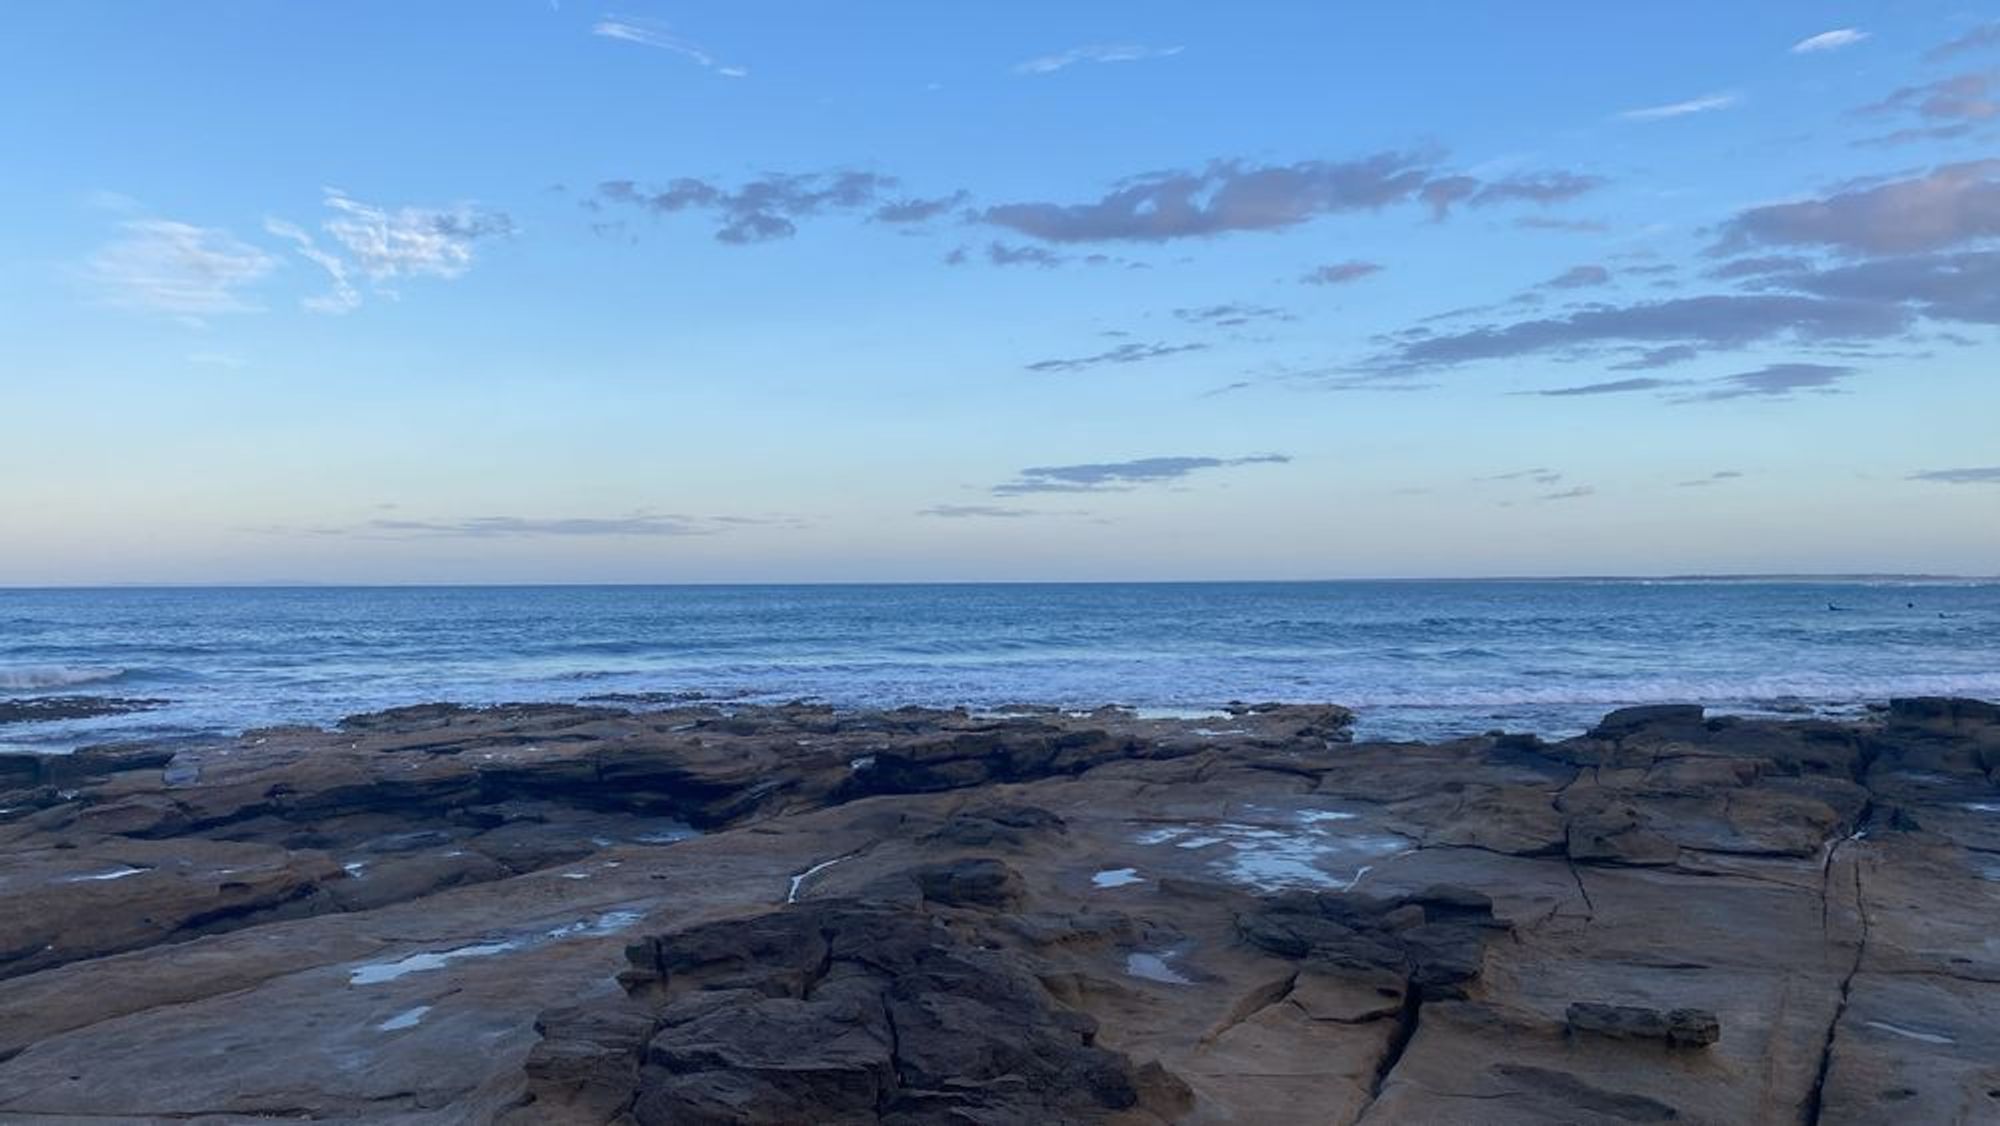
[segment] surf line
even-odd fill
[[[822,871],[839,863],[857,857],[862,850],[857,850],[826,860],[814,865],[790,878],[790,884],[785,901],[788,905],[797,902],[805,882]]]

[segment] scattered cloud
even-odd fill
[[[215,314],[252,311],[259,307],[246,300],[242,291],[265,279],[280,264],[276,258],[222,230],[162,219],[134,219],[119,224],[117,237],[94,253],[85,263],[84,274],[110,304],[125,308],[197,318]]]
[[[1940,166],[1929,173],[1845,190],[1822,198],[1751,208],[1726,223],[1710,253],[1719,256],[1767,245],[1820,245],[1851,253],[1888,254],[1933,250],[2000,234],[2000,158]]]
[[[1069,260],[1064,256],[1053,252],[1043,247],[1011,245],[996,241],[989,244],[986,250],[986,256],[991,263],[997,266],[1030,265],[1042,268],[1053,268]]]
[[[1543,502],[1548,502],[1586,498],[1596,494],[1595,488],[1587,485],[1581,485],[1564,490],[1541,495],[1537,499]]]
[[[1594,264],[1577,265],[1541,283],[1539,288],[1570,289],[1596,287],[1611,283],[1610,271],[1603,266]]]
[[[1036,372],[1071,372],[1102,365],[1134,363],[1182,353],[1206,350],[1210,345],[1197,342],[1177,344],[1132,342],[1120,345],[1107,351],[1083,357],[1046,359],[1025,365],[1026,370]]]
[[[1928,51],[1925,57],[1927,61],[1942,61],[1964,53],[1984,48],[2000,46],[2000,20],[1979,25],[1959,36]]]
[[[1738,95],[1731,93],[1717,93],[1679,102],[1624,111],[1619,116],[1624,119],[1635,121],[1654,121],[1674,118],[1731,107],[1739,101]]]
[[[1606,181],[1602,177],[1562,171],[1552,171],[1513,176],[1485,183],[1466,200],[1475,207],[1516,201],[1547,205],[1566,201],[1601,187]]]
[[[1678,398],[1677,402],[1711,402],[1753,397],[1770,398],[1789,398],[1796,392],[1805,390],[1829,391],[1837,384],[1856,373],[1853,367],[1807,363],[1780,363],[1707,381],[1712,386],[1710,390],[1694,393]]]
[[[1386,268],[1380,264],[1358,260],[1350,260],[1344,262],[1321,265],[1312,270],[1301,278],[1302,283],[1323,286],[1350,283],[1379,272]]]
[[[1693,360],[1699,354],[1697,349],[1688,345],[1669,345],[1667,346],[1640,350],[1640,354],[1633,359],[1609,365],[1611,370],[1653,370]]]
[[[337,189],[326,189],[324,202],[335,214],[321,224],[325,232],[348,252],[365,275],[378,284],[406,277],[428,276],[449,279],[463,275],[473,260],[475,243],[480,239],[511,234],[514,226],[507,213],[483,209],[471,204],[459,204],[444,208],[404,207],[391,210],[355,200]]]
[[[1042,75],[1054,73],[1079,64],[1088,63],[1111,63],[1141,61],[1171,57],[1183,53],[1183,46],[1156,47],[1137,44],[1114,43],[1089,45],[1028,59],[1012,67],[1015,73],[1027,75]]]
[[[1545,486],[1560,482],[1564,476],[1561,472],[1543,467],[1535,467],[1477,478],[1478,482],[1507,482],[1521,480]]]
[[[1932,319],[2000,325],[2000,249],[1951,253],[1877,258],[1838,267],[1769,275],[1760,284],[1803,292],[1825,298],[1867,302],[1885,306],[1907,306]]]
[[[723,64],[709,52],[692,42],[673,34],[670,26],[656,19],[613,15],[602,18],[592,26],[591,33],[597,36],[669,51],[725,77],[746,78],[749,72],[744,67]]]
[[[1930,470],[1913,473],[1908,479],[1953,484],[2000,484],[2000,466],[1970,467]]]
[[[1237,327],[1260,320],[1291,321],[1297,319],[1284,309],[1240,303],[1226,303],[1211,306],[1173,309],[1172,313],[1175,318],[1188,323],[1203,324],[1215,327]]]
[[[1859,108],[1854,112],[1865,115],[1912,114],[1924,120],[1959,123],[1945,128],[1963,128],[1967,123],[1984,122],[2000,116],[2000,69],[1962,74],[1923,84],[1898,88],[1879,101]]]
[[[1752,295],[1706,295],[1619,306],[1593,306],[1562,315],[1409,340],[1375,362],[1376,371],[1403,373],[1554,351],[1572,352],[1595,347],[1634,344],[1682,345],[1694,349],[1726,349],[1785,339],[1815,342],[1881,338],[1905,331],[1913,321],[1909,310],[1879,302],[1829,299],[1800,295],[1756,294]]]
[[[533,517],[504,515],[461,518],[418,519],[395,517],[378,517],[353,525],[309,529],[311,534],[371,538],[414,539],[422,538],[489,539],[622,537],[641,538],[711,535],[746,526],[797,526],[797,519],[732,516],[705,516],[661,513],[650,510],[639,510],[624,515],[604,517]],[[398,506],[384,505],[376,507],[393,511]]]
[[[1630,378],[1626,379],[1536,391],[1530,394],[1547,397],[1563,397],[1586,396],[1655,390],[1678,385],[1681,381],[1652,378]]]
[[[1574,219],[1537,215],[1530,215],[1516,218],[1513,223],[1517,228],[1533,230],[1548,230],[1578,233],[1600,233],[1608,230],[1610,226],[1602,221]]]
[[[695,210],[714,214],[719,223],[714,236],[717,241],[739,245],[792,237],[797,231],[795,220],[832,211],[849,211],[872,206],[894,209],[908,207],[913,200],[882,201],[880,197],[899,183],[895,178],[868,172],[845,170],[807,174],[769,173],[731,188],[694,178],[677,178],[658,188],[643,188],[631,180],[604,181],[585,206],[598,207],[601,201],[638,208],[658,215]],[[920,210],[927,201],[914,201]]]
[[[946,196],[927,199],[919,198],[909,198],[887,201],[878,206],[871,216],[876,222],[895,223],[913,223],[924,222],[944,214],[966,202],[971,194],[963,189]]]
[[[1706,272],[1706,276],[1720,280],[1729,280],[1810,269],[1813,265],[1812,260],[1804,257],[1785,255],[1771,255],[1736,259]]]
[[[1841,28],[1824,32],[1802,39],[1790,48],[1790,53],[1803,54],[1830,52],[1857,44],[1869,38],[1871,33],[1853,28]]]
[[[349,277],[348,263],[338,255],[321,248],[311,234],[295,224],[282,220],[267,218],[264,225],[268,234],[291,241],[300,255],[326,272],[332,285],[328,292],[302,299],[301,306],[310,311],[336,314],[351,311],[361,304],[361,294]]]
[[[1328,214],[1366,210],[1415,201],[1427,203],[1440,218],[1457,202],[1479,207],[1515,201],[1546,205],[1592,190],[1603,182],[1599,177],[1560,171],[1527,174],[1489,182],[1461,175],[1438,179],[1429,157],[1413,152],[1384,152],[1348,161],[1303,161],[1288,165],[1249,165],[1237,160],[1215,160],[1199,170],[1169,170],[1126,178],[1096,200],[1081,203],[1015,202],[986,208],[979,219],[1048,242],[1142,241],[1155,242],[1236,232],[1284,230]]]
[[[1740,478],[1744,476],[1741,472],[1729,470],[1716,472],[1704,477],[1678,482],[1677,487],[1687,488],[1700,487],[1709,487],[1721,482]]]
[[[996,486],[990,491],[997,495],[1126,491],[1141,486],[1176,482],[1200,471],[1252,465],[1289,463],[1292,459],[1283,454],[1262,454],[1233,458],[1186,456],[1151,457],[1123,462],[1034,467],[1021,470],[1016,480]]]
[[[1375,208],[1411,198],[1428,176],[1422,161],[1413,154],[1383,153],[1351,162],[1308,161],[1288,166],[1247,167],[1235,161],[1218,161],[1197,172],[1163,172],[1129,179],[1096,201],[1078,204],[1035,202],[1003,204],[984,210],[984,221],[1048,242],[1158,241],[1239,231],[1274,230],[1295,226],[1324,213]]]
[[[1040,515],[1036,510],[987,504],[941,504],[917,511],[916,515],[951,519],[974,518],[1020,518]]]

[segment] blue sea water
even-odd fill
[[[1686,700],[1734,711],[1845,711],[1898,694],[1960,694],[2000,700],[2000,582],[1573,581],[579,587],[124,589],[0,590],[0,699],[68,693],[167,698],[167,708],[120,717],[0,727],[0,743],[58,750],[94,742],[238,730],[281,723],[327,723],[354,712],[415,702],[569,700],[619,693],[687,693],[716,700],[775,701],[814,697],[840,706],[1040,704],[1202,711],[1230,701],[1333,701],[1358,709],[1362,737],[1436,738],[1503,727],[1555,736],[1579,731],[1612,706]]]

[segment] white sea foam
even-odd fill
[[[17,691],[64,688],[116,679],[126,673],[123,668],[54,665],[0,667],[0,690]]]

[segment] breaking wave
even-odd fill
[[[0,691],[30,691],[65,688],[114,680],[126,674],[126,669],[107,667],[87,667],[56,665],[0,667]]]

